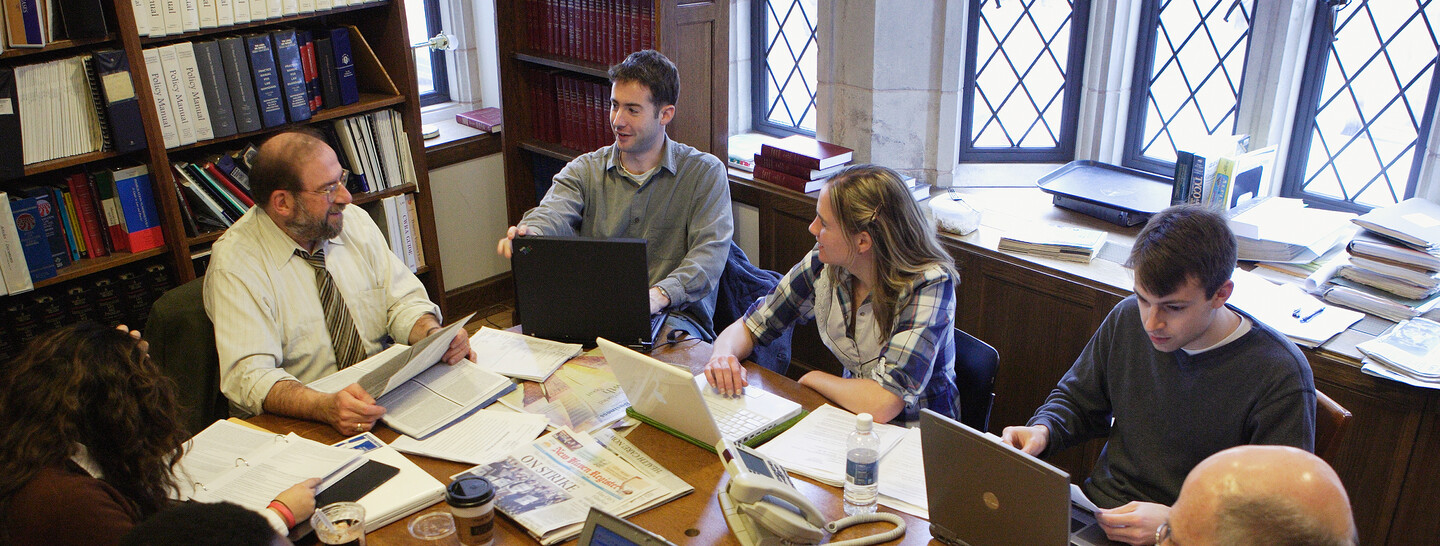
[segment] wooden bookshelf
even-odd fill
[[[682,87],[675,117],[666,130],[671,138],[724,158],[728,139],[728,100],[729,2],[676,0],[640,0],[653,16],[643,29],[632,24],[602,29],[603,22],[617,19],[601,17],[599,24],[592,20],[582,28],[555,27],[555,32],[578,35],[582,41],[566,43],[573,49],[577,47],[584,55],[564,55],[556,52],[566,48],[546,41],[543,30],[550,21],[544,18],[559,11],[546,9],[554,0],[496,0],[501,88],[505,124],[503,140],[508,220],[512,224],[537,203],[536,180],[554,175],[554,162],[563,163],[589,150],[575,150],[537,137],[537,112],[557,105],[534,104],[533,92],[537,83],[529,76],[535,72],[545,72],[592,81],[606,81],[609,64],[621,61],[628,52],[615,44],[644,43],[626,40],[645,32],[655,48],[677,64]],[[595,61],[608,49],[617,49],[604,63]],[[601,3],[598,11],[629,2]],[[632,22],[639,19],[618,19]]]
[[[103,15],[112,33],[103,39],[74,41],[62,40],[37,49],[8,49],[0,55],[0,66],[12,67],[79,55],[102,49],[122,49],[126,54],[148,148],[128,153],[101,151],[26,165],[21,179],[0,182],[0,192],[29,185],[60,182],[63,174],[144,163],[149,167],[153,195],[166,243],[161,247],[138,253],[117,252],[102,258],[80,260],[60,270],[58,276],[33,283],[37,291],[144,261],[164,261],[177,286],[196,277],[192,256],[208,252],[210,245],[224,232],[214,231],[187,238],[174,186],[173,161],[189,161],[206,154],[232,148],[239,142],[259,142],[271,134],[299,125],[322,123],[384,109],[394,109],[407,138],[400,144],[408,147],[415,170],[416,182],[355,196],[356,205],[402,194],[414,195],[419,233],[427,264],[418,274],[432,300],[444,303],[443,277],[425,154],[422,138],[416,73],[403,0],[390,0],[162,37],[142,37],[137,33],[132,3],[126,0],[103,0]],[[356,58],[357,81],[361,95],[357,103],[315,112],[311,119],[167,149],[162,146],[163,138],[144,64],[143,50],[168,44],[292,28],[330,28],[353,25],[362,39],[352,39],[352,49],[359,58],[364,47],[373,53],[373,60]],[[0,310],[21,298],[28,298],[30,294],[0,297]],[[1,135],[13,139],[7,145],[18,145],[17,136]]]

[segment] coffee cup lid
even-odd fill
[[[495,492],[487,479],[479,477],[466,477],[455,480],[447,488],[446,500],[448,504],[455,507],[469,507],[478,506],[491,501]]]

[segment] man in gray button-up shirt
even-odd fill
[[[575,235],[591,237],[646,239],[652,314],[668,308],[706,330],[703,337],[710,338],[718,278],[723,271],[733,230],[725,165],[714,156],[668,138],[664,129],[674,116],[679,85],[678,72],[673,63],[655,50],[635,52],[609,70],[612,87],[610,120],[616,143],[580,156],[565,166],[556,176],[544,199],[500,240],[496,250],[508,259],[513,237],[528,235]]]

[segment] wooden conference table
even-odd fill
[[[695,488],[692,493],[633,516],[629,520],[677,544],[739,544],[728,527],[717,499],[725,477],[724,467],[717,456],[646,424],[640,424],[626,437],[658,462]],[[815,391],[783,376],[747,362],[751,385],[786,397],[799,403],[808,410],[825,404],[825,399]],[[345,438],[325,424],[266,414],[250,419],[251,423],[279,433],[291,432],[329,445]],[[799,490],[823,511],[827,522],[844,516],[840,490],[796,475],[791,477]],[[662,361],[689,366],[694,373],[700,372],[710,353],[710,345],[697,340],[683,342],[655,350],[651,355]],[[368,534],[368,543],[372,546],[411,544],[406,526],[418,515],[446,508],[442,502]],[[419,456],[410,455],[411,460],[444,483],[449,484],[449,476],[467,469],[470,465]],[[921,544],[930,542],[929,524],[925,520],[881,506],[880,511],[899,513],[907,522],[906,536],[890,544]],[[497,545],[536,543],[522,528],[506,517],[497,514]],[[889,530],[889,524],[866,524],[847,529],[826,541],[856,538]],[[383,440],[394,441],[398,433],[381,424],[373,432]],[[315,542],[313,533],[302,544]]]

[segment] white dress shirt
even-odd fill
[[[264,400],[275,383],[286,379],[307,383],[338,371],[315,280],[315,270],[293,252],[301,247],[258,207],[253,207],[215,242],[203,289],[205,308],[214,325],[220,365],[221,390],[231,402],[232,414],[246,417],[262,413]],[[387,336],[405,344],[411,329],[420,316],[429,313],[440,319],[439,307],[430,301],[421,281],[395,256],[374,221],[358,205],[345,207],[342,234],[322,243],[327,267],[349,310],[368,356],[380,351]]]

